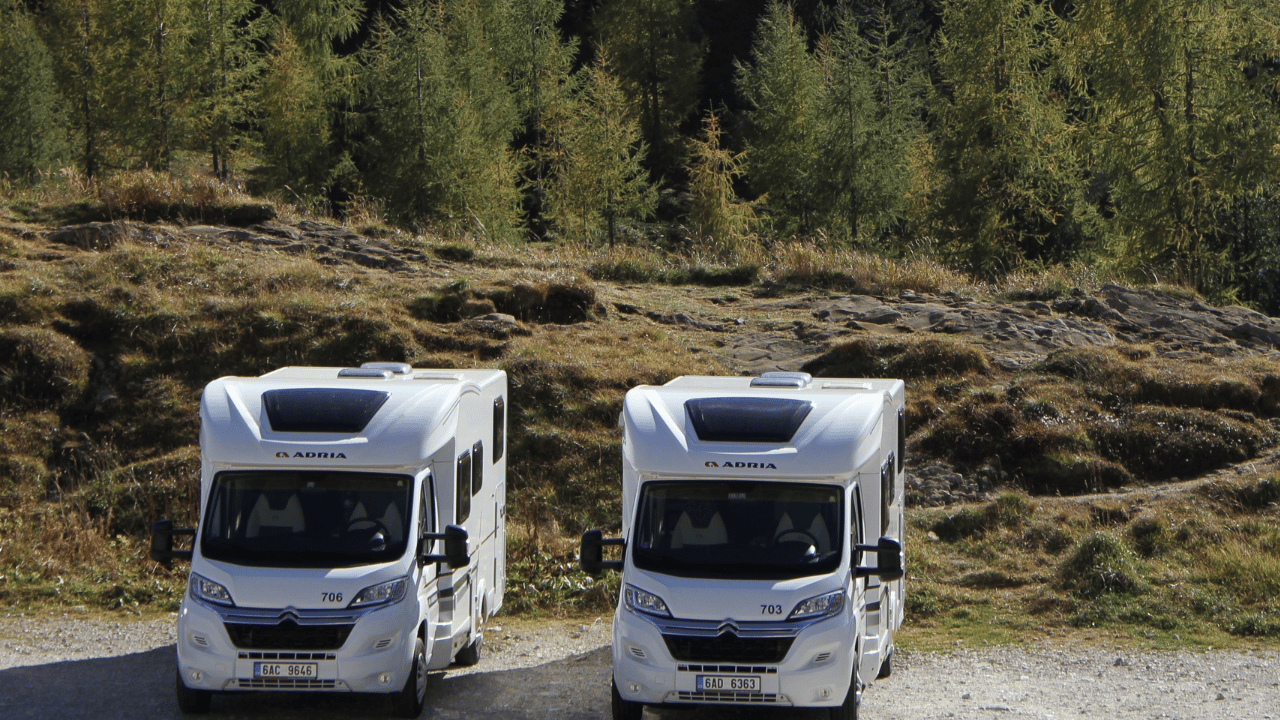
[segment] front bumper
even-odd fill
[[[188,598],[184,599],[179,615],[177,643],[179,672],[187,688],[216,691],[310,691],[388,693],[400,691],[411,670],[412,654],[418,619],[416,604],[410,599],[376,610],[345,613],[352,627],[340,647],[319,649],[237,647],[227,630],[227,624],[254,614],[260,620],[268,616],[301,626],[315,620],[314,615],[288,608],[280,611],[240,611],[210,606]],[[255,663],[315,664],[315,675],[311,677],[254,677]],[[340,619],[341,613],[329,613],[327,617]]]
[[[732,704],[813,707],[835,707],[843,702],[852,681],[857,630],[847,613],[806,625],[792,635],[790,645],[780,661],[772,662],[756,658],[734,659],[677,660],[668,649],[661,623],[620,606],[615,615],[613,629],[613,673],[622,699],[647,704]],[[697,688],[698,675],[759,678],[759,692],[709,691]],[[736,626],[741,637],[749,637],[753,629],[764,623],[741,623]],[[775,629],[786,625],[774,622]]]

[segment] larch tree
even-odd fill
[[[589,241],[603,231],[611,248],[615,245],[617,221],[623,218],[644,219],[652,214],[657,204],[657,192],[642,164],[647,150],[638,121],[632,114],[619,82],[612,74],[607,53],[600,52],[594,63],[579,71],[578,92],[572,119],[555,127],[564,134],[551,140],[559,148],[548,196],[549,213],[563,234],[575,234],[584,241]]]
[[[942,86],[934,109],[937,156],[945,183],[939,194],[934,228],[954,258],[980,274],[991,275],[1006,271],[1026,257],[1043,254],[1055,241],[1055,234],[1079,219],[1082,187],[1073,154],[1072,127],[1067,122],[1065,98],[1053,87],[1053,16],[1044,0],[947,0],[936,58]]]
[[[612,69],[639,123],[650,151],[647,161],[657,178],[680,164],[683,147],[679,127],[695,110],[699,97],[702,64],[707,46],[698,36],[693,0],[605,0],[593,17],[598,46],[610,59]]]
[[[221,180],[230,174],[232,154],[246,147],[250,141],[246,128],[253,115],[252,98],[264,67],[264,59],[259,48],[265,39],[266,23],[262,21],[261,9],[251,0],[186,0],[186,17],[189,24],[184,43],[181,47],[187,95],[182,121],[192,147],[208,153],[212,173]]]
[[[54,77],[54,60],[39,34],[34,20],[28,12],[16,3],[0,8],[0,133],[0,172],[17,177],[33,177],[36,171],[60,162],[65,156],[63,103]]]
[[[809,51],[806,31],[792,14],[789,6],[774,1],[760,21],[751,52],[751,63],[738,63],[736,85],[745,107],[740,113],[743,141],[752,158],[747,177],[754,192],[770,197],[767,207],[776,215],[778,233],[811,233],[816,207],[821,148],[817,131],[822,88],[820,67]]]
[[[387,199],[396,213],[411,220],[427,220],[450,228],[505,239],[518,222],[518,164],[509,144],[520,121],[515,100],[505,81],[486,34],[483,15],[476,3],[461,2],[446,4],[421,0],[409,3],[389,21],[378,24],[365,75],[365,98],[369,106],[370,156],[380,171],[367,179],[373,189]]]
[[[262,159],[269,165],[268,175],[273,184],[289,186],[299,196],[318,195],[334,181],[334,171],[345,164],[344,132],[356,91],[356,65],[354,57],[339,55],[335,45],[357,32],[364,14],[359,0],[311,0],[277,4],[278,16],[272,36],[272,47],[257,97]]]
[[[757,220],[755,207],[760,201],[744,201],[738,198],[734,189],[735,180],[745,174],[745,153],[736,153],[723,146],[719,117],[712,111],[704,117],[702,134],[691,142],[691,157],[688,171],[691,202],[690,218],[693,231],[698,242],[716,256],[729,260],[737,256],[754,233]]]
[[[1205,0],[1102,0],[1078,5],[1064,36],[1077,83],[1089,91],[1089,135],[1102,170],[1109,179],[1117,226],[1123,243],[1121,253],[1131,267],[1170,272],[1207,292],[1223,284],[1230,254],[1211,241],[1226,230],[1233,206],[1273,185],[1280,170],[1280,119],[1276,74],[1265,69],[1277,62],[1280,33],[1274,2],[1243,0],[1228,3]]]

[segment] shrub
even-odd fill
[[[1133,594],[1141,591],[1141,582],[1135,563],[1133,553],[1121,538],[1102,532],[1096,532],[1080,543],[1075,551],[1059,568],[1059,582],[1061,587],[1084,599],[1094,599],[1111,594]]]
[[[90,366],[89,355],[72,340],[61,334],[44,328],[27,326],[0,330],[0,394],[10,402],[22,406],[38,406],[42,405],[67,406],[80,400],[88,386]]]

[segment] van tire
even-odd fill
[[[861,688],[856,676],[856,665],[855,668],[855,674],[844,701],[839,707],[829,708],[829,720],[857,720],[860,707],[861,693]]]
[[[458,651],[453,662],[459,666],[468,667],[476,665],[480,661],[483,636],[483,632],[479,632],[476,636],[475,640]]]
[[[209,712],[212,694],[210,691],[188,689],[181,676],[180,670],[175,670],[175,692],[177,703],[181,712],[185,714],[204,714]]]
[[[876,679],[883,679],[888,678],[892,675],[893,669],[894,648],[891,647],[880,668]]]
[[[642,703],[624,700],[617,689],[616,680],[611,680],[611,698],[612,720],[640,720],[643,714],[644,706]]]
[[[416,718],[421,715],[425,701],[425,694],[428,678],[424,644],[421,637],[416,637],[414,651],[409,674],[403,687],[392,699],[393,708],[395,716],[405,718]]]

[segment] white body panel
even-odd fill
[[[622,413],[623,497],[622,534],[626,542],[622,560],[622,584],[662,598],[671,617],[656,617],[633,609],[621,598],[615,614],[613,645],[614,679],[622,700],[647,704],[722,703],[833,707],[843,702],[856,672],[862,687],[874,681],[902,620],[903,581],[880,584],[878,577],[860,578],[852,571],[857,560],[846,544],[840,567],[831,573],[781,580],[667,575],[637,567],[633,555],[639,501],[645,483],[713,480],[829,484],[842,489],[845,510],[839,536],[872,546],[883,535],[903,540],[902,413],[904,409],[904,382],[897,380],[813,378],[801,387],[752,387],[752,377],[680,377],[660,387],[640,386],[628,392]],[[788,442],[701,441],[685,402],[705,398],[783,398],[809,401],[813,407]],[[690,634],[711,637],[731,626],[739,637],[778,635],[793,638],[781,661],[730,665],[721,660],[680,660],[667,644]],[[817,621],[784,620],[801,601],[844,589],[847,599],[840,613]],[[759,692],[699,692],[694,683],[712,667],[720,675],[762,678]],[[766,608],[782,608],[780,617],[768,617]],[[875,553],[861,563],[875,565]],[[882,503],[885,482],[890,496]]]
[[[231,608],[196,598],[188,588],[178,618],[178,668],[185,685],[194,690],[316,690],[391,693],[402,689],[411,670],[415,637],[423,637],[429,669],[447,667],[461,648],[481,638],[483,623],[501,608],[505,583],[506,375],[498,370],[411,370],[388,377],[339,377],[339,368],[282,368],[257,378],[224,377],[206,386],[201,403],[201,525],[194,539],[190,571],[224,587],[235,605]],[[387,563],[327,568],[238,564],[206,558],[201,546],[212,484],[219,473],[276,470],[404,475],[413,488],[403,532],[409,538],[403,555]],[[278,389],[373,390],[388,393],[385,401],[359,432],[281,432],[272,429],[262,393]],[[323,648],[287,647],[291,634],[267,648],[241,639],[238,647],[229,629],[248,624],[267,629],[331,625],[350,626],[344,640]],[[444,563],[419,563],[416,540],[424,532],[440,532],[448,524],[458,524],[468,530],[470,565],[451,570]],[[407,577],[409,587],[402,600],[371,609],[349,608],[350,601],[365,588]],[[313,663],[315,677],[255,679],[254,662]],[[460,455],[472,460],[470,513],[458,518]],[[427,540],[423,552],[442,552],[443,542]]]

